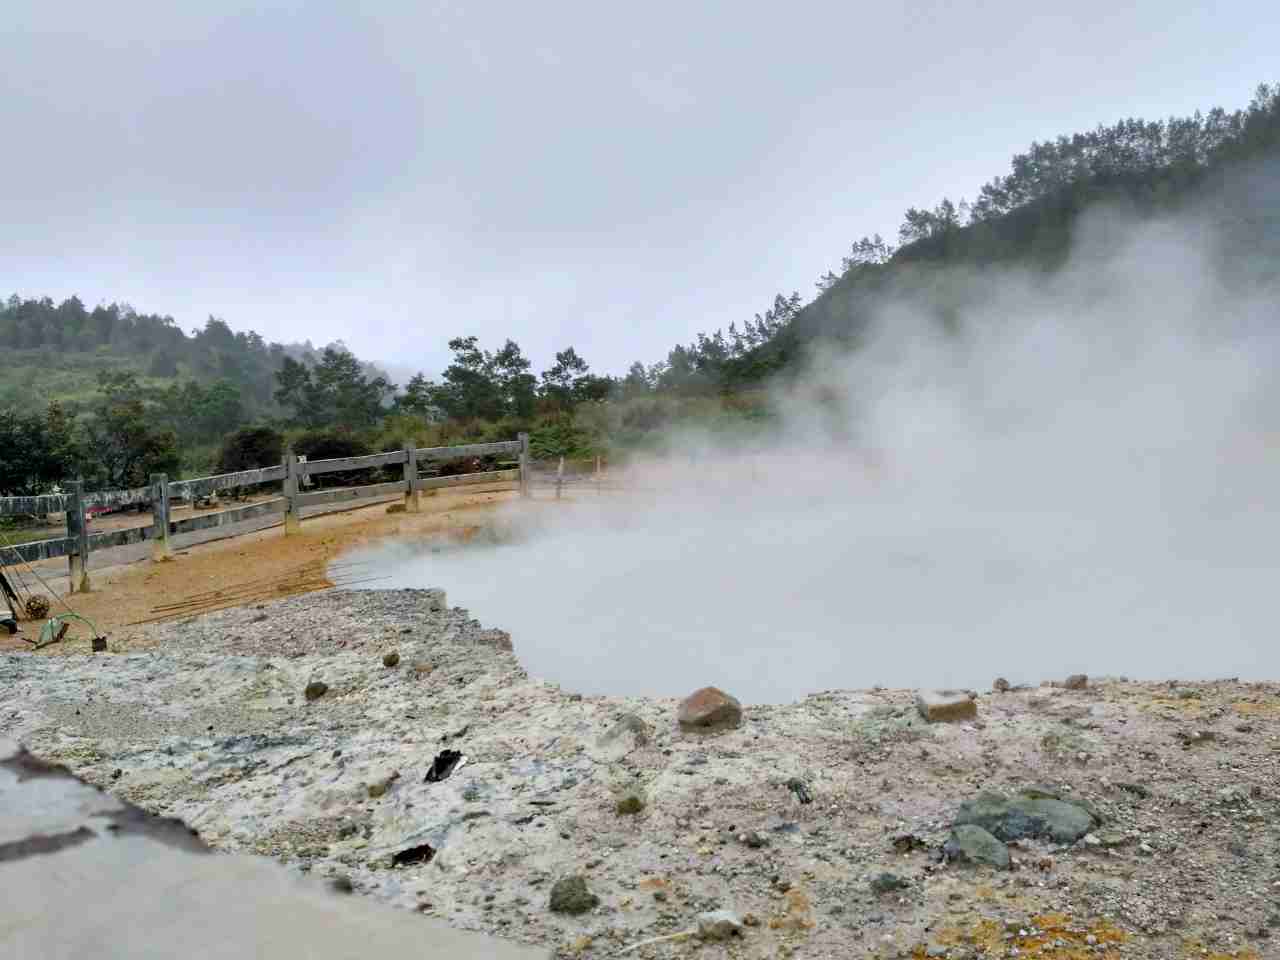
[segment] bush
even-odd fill
[[[366,442],[354,434],[346,431],[319,430],[303,433],[295,439],[292,446],[295,453],[311,461],[367,456],[375,452]],[[311,479],[315,487],[339,487],[364,485],[379,482],[382,470],[374,469],[339,471],[317,475]]]
[[[226,438],[219,453],[216,470],[220,473],[231,473],[277,465],[283,463],[284,438],[279,432],[268,427],[256,427],[238,430]]]
[[[588,431],[579,425],[570,417],[562,417],[539,426],[530,434],[530,453],[534,460],[554,459],[563,456],[570,459],[580,459],[592,457],[597,452],[591,436]]]

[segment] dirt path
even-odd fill
[[[160,563],[131,559],[92,571],[92,592],[64,598],[71,609],[94,622],[116,650],[130,648],[140,631],[139,622],[156,617],[158,606],[174,604],[211,591],[248,591],[260,586],[271,590],[273,599],[330,586],[324,576],[328,562],[349,548],[388,537],[421,537],[466,531],[476,526],[490,509],[517,496],[514,491],[445,494],[423,498],[421,514],[387,513],[384,501],[366,507],[305,518],[299,535],[286,537],[280,525],[242,535],[208,542],[179,546],[172,560]],[[66,589],[65,560],[57,560],[36,566],[42,576],[60,594]],[[0,652],[31,649],[22,636],[0,636]],[[82,652],[83,643],[55,645],[39,652],[53,654]],[[44,621],[23,621],[24,635],[36,637]],[[28,585],[37,586],[28,568],[16,568]],[[60,602],[54,601],[54,613],[67,608]],[[140,545],[149,554],[151,544]]]

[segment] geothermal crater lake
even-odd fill
[[[886,519],[844,507],[835,511],[789,510],[755,515],[731,526],[665,510],[662,520],[578,515],[574,523],[559,522],[494,537],[484,530],[472,543],[388,542],[346,554],[378,588],[437,587],[484,624],[511,632],[516,655],[532,675],[584,694],[681,696],[702,685],[718,685],[749,703],[780,703],[835,688],[956,686],[986,690],[997,676],[1032,684],[1077,673],[1149,679],[1274,679],[1280,675],[1280,646],[1274,642],[1275,559],[1255,526],[1133,530],[1118,538],[1110,523],[1082,524],[1078,516],[1014,515]]]

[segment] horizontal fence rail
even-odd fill
[[[127,528],[115,531],[107,531],[89,534],[88,538],[90,549],[94,551],[128,545],[154,538],[155,534],[151,526]]]
[[[0,547],[0,565],[10,565],[15,558],[28,564],[70,555],[75,541],[65,537],[52,539],[26,542],[17,544],[6,544]]]
[[[259,469],[243,471],[182,481],[169,482],[170,495],[188,499],[203,497],[220,490],[251,486],[265,483],[282,481],[285,476],[285,465],[279,465]]]
[[[66,495],[55,494],[35,496],[0,498],[0,516],[20,515],[27,516],[40,516],[51,513],[60,513],[65,511],[69,501]]]
[[[416,490],[433,490],[458,486],[513,482],[520,480],[520,470],[491,471],[420,479],[414,485]]]
[[[151,541],[155,560],[172,556],[171,537],[233,525],[272,514],[283,514],[285,534],[298,533],[301,508],[402,495],[406,511],[417,512],[420,493],[473,485],[518,483],[521,496],[529,496],[530,468],[528,435],[521,433],[518,440],[424,448],[409,442],[400,450],[356,457],[303,461],[288,451],[284,463],[256,469],[170,482],[164,474],[152,475],[148,486],[124,490],[85,492],[80,480],[66,483],[67,493],[35,496],[0,498],[0,516],[40,516],[64,513],[66,536],[11,545],[0,542],[0,567],[16,562],[32,563],[67,556],[72,592],[89,590],[87,563],[90,552]],[[176,520],[171,518],[171,502],[176,499],[193,503],[218,492],[279,482],[281,495],[267,500]],[[401,466],[402,480],[304,492],[301,488],[310,476],[341,471],[354,471]],[[482,471],[448,476],[419,476],[419,465],[458,459],[518,455],[520,468]],[[142,504],[151,506],[152,523],[118,530],[88,531],[86,511],[96,508],[117,509]]]
[[[364,456],[312,461],[307,461],[300,464],[303,475],[315,475],[330,472],[360,470],[404,463],[406,459],[405,450]]]
[[[116,509],[139,504],[150,504],[154,491],[151,486],[125,490],[91,492],[83,494],[83,503],[85,507],[106,507],[110,509]]]
[[[299,507],[305,507],[334,502],[347,502],[352,500],[375,497],[379,497],[406,492],[405,481],[392,482],[355,487],[341,488],[312,492],[298,495],[297,500]]]
[[[445,447],[419,448],[416,452],[419,462],[424,461],[445,460],[470,457],[494,456],[504,454],[518,454],[522,452],[522,440],[484,443]]]
[[[169,527],[171,534],[175,535],[230,525],[274,513],[284,513],[288,502],[283,498],[275,498],[263,502],[188,518],[183,520],[170,522]]]

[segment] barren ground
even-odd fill
[[[269,584],[278,598],[318,588],[328,563],[348,548],[390,537],[426,537],[473,529],[489,509],[516,496],[513,492],[443,493],[422,499],[422,513],[387,514],[385,502],[357,509],[305,516],[299,535],[285,537],[280,526],[178,548],[169,562],[126,562],[91,570],[92,592],[64,597],[71,609],[91,620],[110,639],[113,649],[128,650],[139,632],[135,624],[156,616],[155,607],[216,590],[232,591],[250,584]],[[60,596],[66,591],[66,559],[59,559],[36,564],[35,568]],[[0,650],[27,650],[30,646],[21,638],[0,634]],[[83,651],[83,642],[50,646],[39,653],[53,655]],[[31,587],[39,587],[38,579],[27,566],[15,566],[9,570]],[[301,569],[315,574],[298,588],[285,581]],[[44,621],[22,621],[26,636],[36,637]],[[95,554],[106,559],[125,554],[128,548]],[[149,557],[152,544],[143,542],[134,553]],[[52,614],[67,608],[54,600]],[[137,517],[124,525],[139,526]]]

